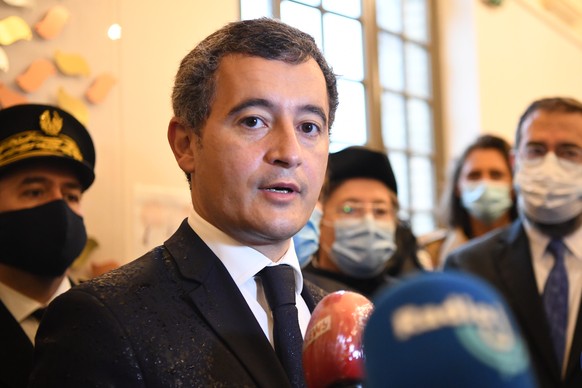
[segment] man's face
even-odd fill
[[[222,59],[216,75],[216,90],[209,117],[201,132],[201,139],[191,138],[192,164],[182,168],[192,176],[192,199],[195,210],[206,220],[240,242],[254,247],[272,259],[280,257],[288,247],[288,239],[306,223],[317,201],[325,176],[329,143],[328,123],[329,107],[326,86],[323,74],[313,58],[302,64],[292,65],[279,61],[239,55],[230,55]]]
[[[75,213],[81,215],[81,202],[82,192],[80,182],[72,172],[60,166],[53,166],[36,164],[20,168],[1,177],[0,180],[0,212],[10,211],[31,208],[56,200],[60,199],[64,200]]]
[[[368,178],[353,178],[345,181],[338,186],[331,194],[323,206],[323,215],[321,227],[320,247],[326,247],[330,249],[335,240],[335,234],[334,221],[341,219],[363,218],[367,215],[373,216],[376,220],[396,223],[396,210],[394,206],[396,199],[395,194],[387,188],[384,184],[377,180]],[[328,256],[327,249],[320,249],[320,254],[319,263],[322,267],[330,269],[337,269],[335,265]]]
[[[541,110],[533,113],[523,124],[521,130],[521,138],[518,146],[517,159],[519,160],[541,158],[548,152],[554,152],[558,158],[576,162],[576,155],[582,154],[582,113],[549,112]]]

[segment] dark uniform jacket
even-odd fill
[[[17,321],[0,300],[0,388],[15,388],[26,387],[32,365],[33,353],[33,345]]]
[[[269,387],[286,387],[290,384],[273,349],[236,285],[221,262],[184,220],[178,230],[166,243],[133,262],[96,279],[82,284],[55,299],[46,312],[36,338],[35,363],[31,378],[33,387]],[[302,295],[311,311],[324,294],[321,289],[306,283]]]
[[[517,220],[511,225],[470,242],[449,255],[444,269],[451,270],[456,269],[473,273],[488,281],[501,292],[510,306],[521,328],[523,336],[528,344],[534,368],[537,373],[541,388],[582,388],[581,354],[582,350],[582,307],[579,310],[564,381],[560,377],[561,369],[554,353],[542,300],[537,288],[528,240],[521,221]]]

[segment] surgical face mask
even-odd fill
[[[490,224],[501,217],[511,206],[513,202],[511,196],[511,184],[503,182],[497,182],[486,180],[479,180],[481,181],[467,182],[461,185],[461,203],[470,215],[486,224]]]
[[[65,201],[59,200],[31,208],[0,213],[0,245],[2,249],[0,256],[0,262],[36,275],[51,277],[61,276],[79,255],[84,247],[87,240],[86,232],[82,217],[73,212]]]
[[[322,216],[322,210],[316,207],[312,213],[307,223],[293,238],[293,240],[296,252],[301,268],[303,268],[309,264],[313,255],[318,250],[320,234],[320,224]]]
[[[330,258],[343,273],[358,278],[371,278],[381,273],[396,250],[395,237],[395,226],[393,222],[375,220],[370,214],[362,218],[336,220],[334,224],[335,232],[335,242],[332,244]]]
[[[557,158],[553,152],[549,152],[543,157],[530,160],[519,159],[515,176],[515,187],[518,194],[518,208],[534,221],[545,224],[558,224],[574,218],[582,213],[582,165],[569,161]]]

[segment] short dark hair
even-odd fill
[[[466,148],[460,158],[456,161],[451,180],[446,192],[443,197],[445,202],[443,207],[444,211],[445,220],[449,227],[454,228],[461,228],[468,238],[473,238],[474,236],[471,226],[470,215],[461,203],[461,199],[456,190],[464,164],[471,153],[476,150],[490,149],[498,151],[511,173],[512,169],[510,158],[511,146],[502,138],[492,135],[485,134],[480,136]],[[515,200],[510,209],[510,217],[513,222],[517,217],[517,212]]]
[[[215,74],[223,57],[230,54],[240,54],[285,62],[291,64],[300,64],[312,58],[316,61],[324,75],[329,103],[329,117],[328,127],[331,128],[338,104],[338,95],[335,75],[311,36],[278,20],[266,18],[232,22],[207,37],[183,58],[176,76],[172,96],[174,115],[185,125],[191,127],[198,136],[210,113],[210,108],[214,98],[216,78]]]
[[[530,104],[520,118],[516,130],[514,147],[517,149],[519,146],[521,138],[522,127],[525,121],[534,113],[541,110],[549,112],[578,113],[582,114],[582,103],[574,98],[564,97],[553,97],[549,98],[545,98],[534,101]]]

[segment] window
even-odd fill
[[[428,232],[436,227],[434,210],[437,196],[436,168],[437,164],[435,137],[433,90],[433,48],[431,18],[433,0],[241,0],[241,19],[247,19],[265,16],[278,18],[312,35],[339,77],[338,84],[340,103],[332,131],[330,150],[334,152],[351,145],[364,145],[387,150],[398,184],[402,218],[410,219],[416,235]]]

